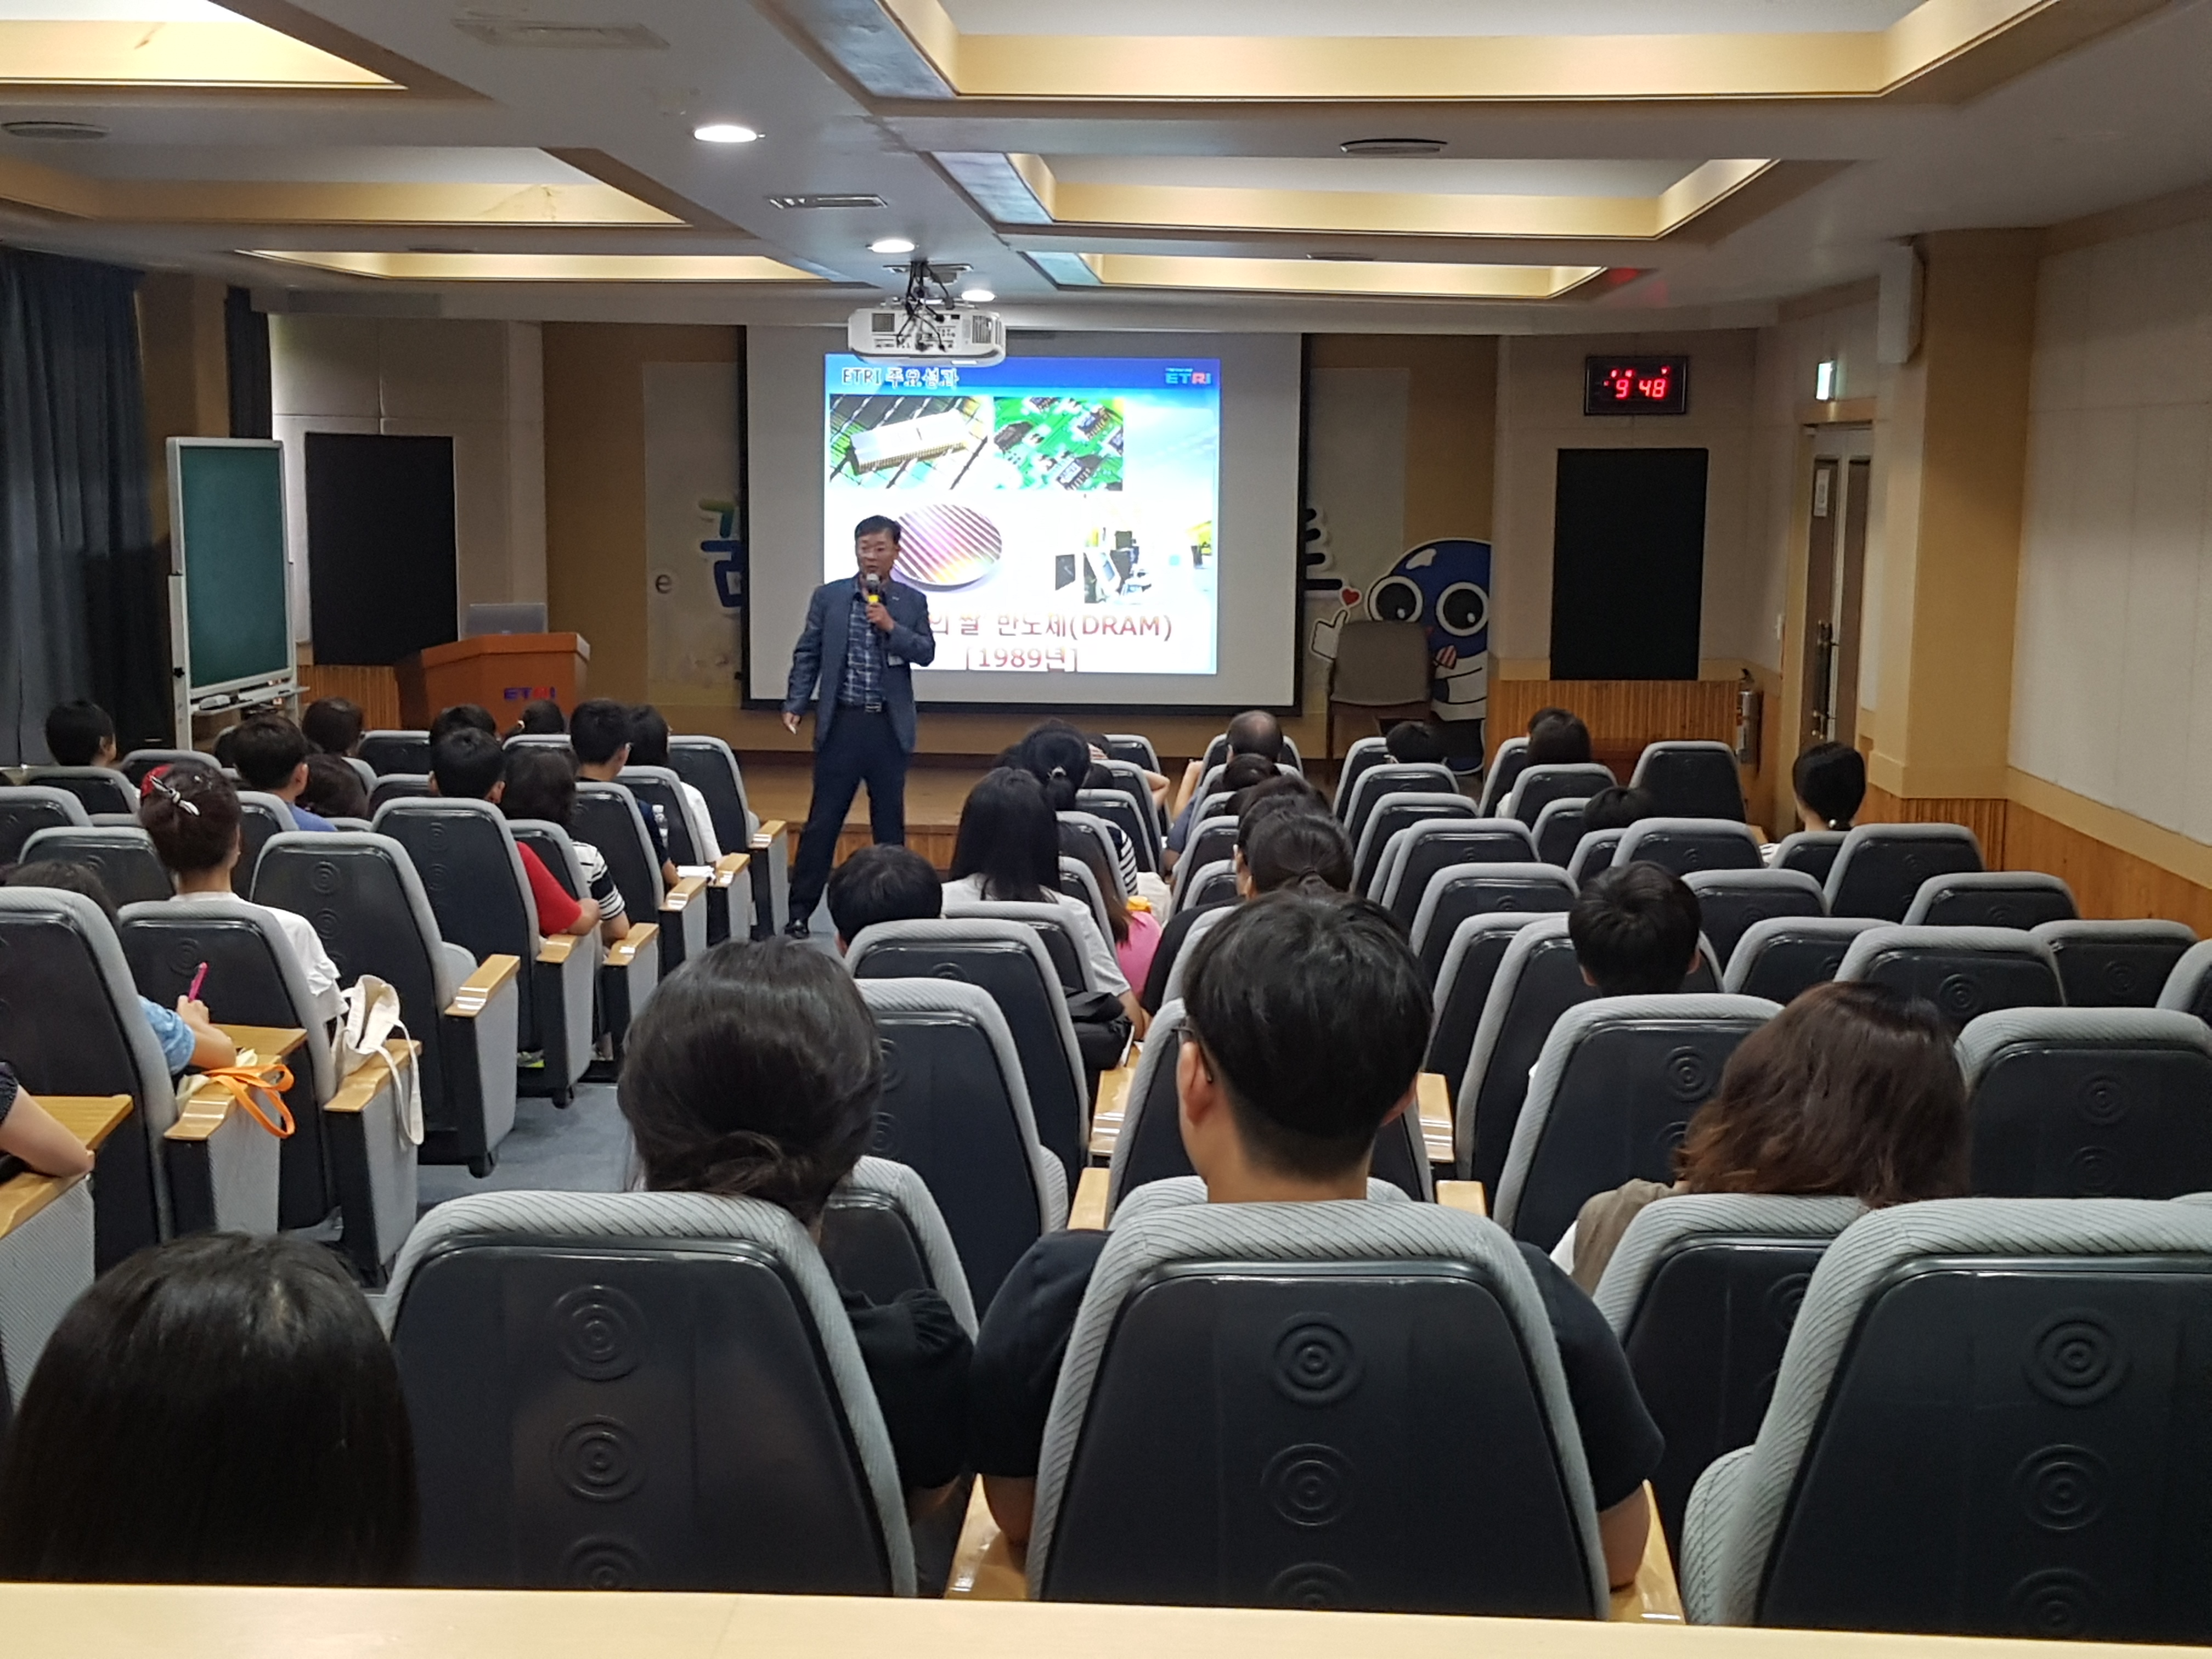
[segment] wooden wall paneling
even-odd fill
[[[2007,819],[2005,868],[2040,870],[2068,881],[2084,917],[2116,919],[2161,918],[2184,922],[2203,936],[2212,937],[2212,890],[2117,847],[2075,830],[2020,803],[2012,802]]]
[[[2015,865],[2008,861],[2008,815],[2019,808],[2003,798],[1901,798],[1870,783],[1858,819],[1860,823],[1930,823],[1961,824],[1972,830],[1981,843],[1986,865],[1992,869],[2038,867]]]
[[[301,665],[301,706],[322,697],[343,697],[356,702],[362,710],[364,730],[398,729],[401,722],[399,694],[395,670],[388,665],[328,665],[308,663]]]

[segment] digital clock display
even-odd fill
[[[1584,413],[1589,416],[1636,415],[1680,416],[1687,413],[1688,356],[1592,356],[1586,358]]]

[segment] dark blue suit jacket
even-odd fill
[[[825,583],[813,592],[804,629],[793,651],[784,711],[801,714],[814,699],[818,681],[821,691],[813,740],[818,749],[830,732],[838,713],[837,696],[845,661],[856,577]],[[937,651],[924,593],[892,580],[883,584],[880,595],[896,625],[881,640],[885,659],[883,685],[884,704],[902,750],[911,754],[916,744],[916,709],[909,666],[930,665]]]

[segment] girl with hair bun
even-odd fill
[[[883,1060],[875,1022],[848,973],[833,956],[793,939],[724,943],[665,981],[630,1028],[617,1092],[647,1190],[754,1198],[781,1206],[817,1237],[830,1195],[869,1147],[883,1085]],[[915,1289],[881,1305],[840,1285],[841,1294],[884,1419],[904,1487],[933,1497],[964,1473],[969,1338],[939,1292]]]

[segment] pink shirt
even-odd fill
[[[1133,987],[1144,985],[1162,934],[1162,927],[1149,911],[1132,909],[1128,913],[1129,933],[1127,939],[1115,945],[1116,956],[1125,976]]]

